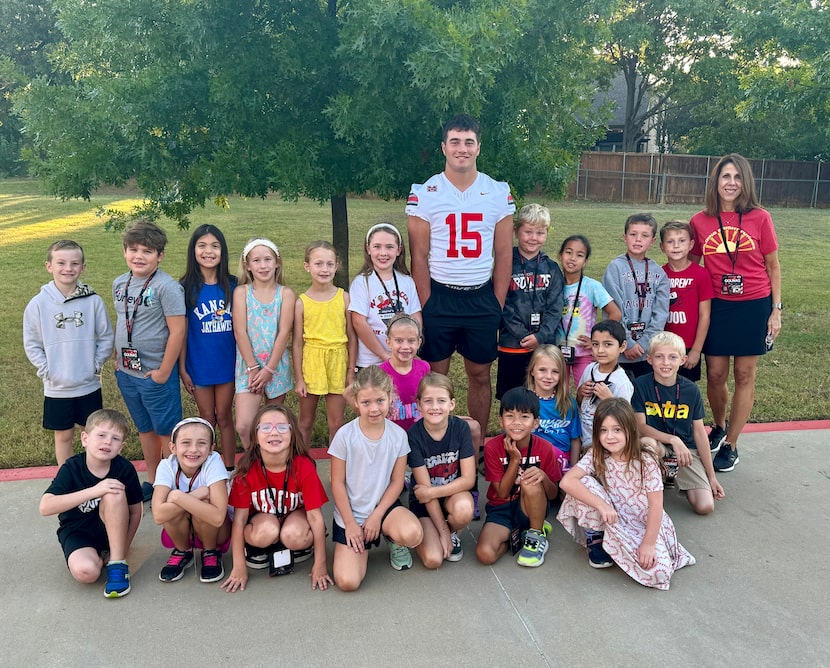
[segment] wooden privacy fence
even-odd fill
[[[720,157],[664,154],[585,152],[582,156],[577,179],[569,184],[568,198],[626,203],[699,204],[703,202],[711,169]],[[830,206],[830,163],[750,159],[760,202],[766,206],[779,206],[824,208]]]

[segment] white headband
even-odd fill
[[[380,223],[371,227],[366,234],[366,244],[369,244],[372,234],[378,231],[386,231],[395,235],[398,241],[399,245],[402,245],[402,238],[400,233],[396,227],[390,223]]]
[[[261,238],[257,238],[248,242],[244,248],[242,254],[243,261],[245,261],[252,249],[258,246],[264,246],[273,251],[278,259],[280,256],[279,251],[276,245],[268,239]]]
[[[186,418],[178,422],[174,427],[171,433],[171,441],[175,442],[176,433],[181,428],[189,424],[200,424],[206,426],[210,431],[212,436],[211,441],[215,443],[215,432],[213,427],[210,422],[200,417],[189,417],[191,418]]]

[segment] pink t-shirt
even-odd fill
[[[431,370],[428,363],[419,359],[414,359],[411,370],[408,374],[401,374],[394,369],[389,359],[378,366],[389,375],[392,381],[395,392],[391,408],[390,419],[405,430],[409,429],[416,421],[422,417],[418,410],[416,401],[418,385],[421,379]]]
[[[703,301],[711,300],[714,296],[710,274],[705,268],[692,262],[686,269],[676,272],[667,264],[662,267],[669,279],[670,293],[669,315],[665,327],[665,331],[673,332],[682,338],[688,351],[694,343],[699,322],[699,304]]]

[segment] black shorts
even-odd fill
[[[698,382],[701,378],[701,363],[702,357],[698,361],[697,365],[690,369],[681,366],[678,372],[680,376],[682,376],[694,382]]]
[[[109,544],[105,526],[99,518],[88,523],[82,527],[68,528],[62,531],[58,530],[58,539],[61,545],[67,564],[70,555],[75,551],[79,549],[90,547],[94,548],[99,555],[109,550]]]
[[[429,513],[425,505],[421,503],[414,497],[410,497],[409,502],[409,509],[418,519],[429,517]],[[445,506],[446,496],[441,498],[437,499],[439,503],[445,519],[446,519],[448,515]]]
[[[760,299],[741,301],[729,301],[717,298],[712,299],[710,325],[703,349],[703,354],[715,356],[753,356],[766,354],[765,338],[767,333],[767,322],[772,311],[772,297],[768,296]]]
[[[493,286],[491,281],[474,290],[457,290],[431,280],[431,295],[422,309],[424,328],[424,342],[419,356],[427,362],[438,362],[449,358],[456,350],[466,359],[477,364],[488,364],[494,361],[497,355],[497,334],[501,320],[502,310],[493,292]]]
[[[620,368],[624,370],[632,381],[637,378],[653,372],[653,369],[647,360],[642,360],[635,362],[620,363]]]
[[[61,431],[72,429],[77,425],[85,425],[90,414],[99,409],[103,408],[101,388],[91,393],[80,397],[68,398],[61,398],[45,397],[43,405],[43,428],[54,431]]]
[[[525,514],[521,507],[521,502],[519,498],[499,505],[494,505],[487,503],[485,507],[486,514],[485,523],[494,523],[504,527],[512,531],[515,528],[525,531],[530,528],[529,518]]]
[[[332,524],[332,538],[333,542],[347,545],[346,536],[344,527],[340,527],[333,517]],[[385,512],[381,520],[381,526],[391,511],[398,507],[404,507],[398,498],[390,507]],[[377,548],[380,544],[380,536],[382,533],[375,540],[370,543],[364,543],[364,548],[368,550],[373,546]]]
[[[498,351],[498,359],[496,389],[496,399],[499,400],[507,391],[516,387],[524,387],[525,385],[527,370],[532,353],[514,353]]]

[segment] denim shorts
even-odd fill
[[[139,433],[154,432],[159,435],[170,435],[174,426],[182,419],[182,406],[178,371],[176,368],[171,374],[167,382],[161,385],[156,383],[150,378],[137,378],[121,371],[115,373],[118,387],[134,423]]]

